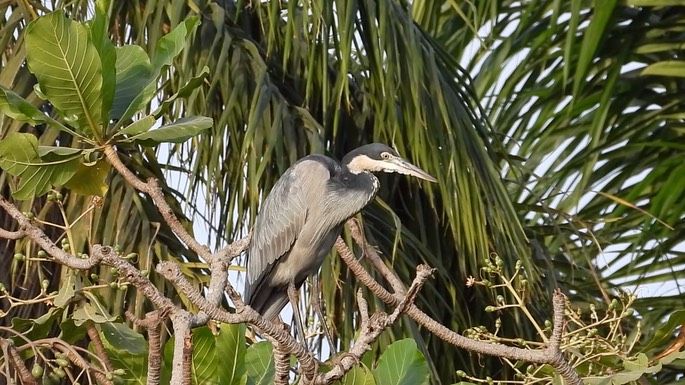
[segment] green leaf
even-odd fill
[[[200,22],[199,18],[193,15],[181,23],[172,31],[163,37],[158,41],[153,59],[153,66],[155,74],[159,74],[163,68],[172,64],[174,59],[184,49],[187,37],[199,26]]]
[[[153,126],[157,119],[153,115],[149,115],[141,119],[135,121],[115,134],[115,136],[124,135],[133,136],[141,133],[146,132]]]
[[[84,151],[81,149],[69,147],[45,146],[38,146],[37,149],[38,156],[42,158],[48,156],[52,154],[59,156],[63,156],[67,157],[75,155],[80,155]]]
[[[152,98],[156,90],[151,87],[144,95],[143,92],[153,79],[153,72],[149,57],[145,51],[140,46],[134,45],[128,45],[116,48],[116,85],[112,108],[110,115],[110,119],[120,119],[123,121],[130,119],[133,115],[144,107]]]
[[[134,350],[143,352],[140,354],[133,354],[127,349],[120,349],[113,346],[108,338],[103,334],[103,344],[109,356],[114,369],[124,369],[124,374],[122,377],[126,384],[138,384],[143,385],[147,384],[147,371],[148,365],[147,344],[143,338],[139,348]],[[107,325],[106,323],[101,326]]]
[[[109,323],[113,322],[117,317],[110,315],[106,307],[102,305],[95,295],[88,291],[84,291],[82,294],[88,298],[88,302],[81,303],[77,309],[73,312],[72,318],[76,326],[80,326],[87,321],[91,321],[98,324]]]
[[[26,31],[27,59],[29,68],[37,77],[41,90],[53,105],[63,113],[66,119],[73,121],[85,132],[94,134],[97,139],[101,136],[99,131],[102,123],[102,65],[97,50],[91,41],[88,29],[82,25],[67,18],[62,11],[56,11],[29,23]]]
[[[74,344],[78,341],[83,339],[83,337],[86,332],[85,326],[81,325],[77,327],[72,319],[65,319],[60,324],[60,331],[59,338],[66,342],[70,344]]]
[[[59,290],[57,295],[54,300],[54,305],[59,308],[63,308],[67,306],[71,301],[74,297],[76,292],[77,286],[77,277],[73,274],[68,274],[66,281],[62,283]]]
[[[417,348],[416,342],[412,339],[404,339],[395,342],[388,346],[379,359],[378,364],[374,372],[376,383],[384,385],[414,385],[427,384],[429,380],[429,368],[422,353]]]
[[[91,39],[100,57],[102,72],[102,88],[101,92],[102,106],[102,115],[98,118],[104,123],[105,127],[108,125],[110,113],[115,92],[116,74],[116,69],[115,64],[117,60],[115,48],[109,37],[109,17],[111,5],[111,0],[98,0],[95,4],[95,15],[90,28]]]
[[[220,329],[220,333],[216,338],[216,352],[222,363],[218,367],[218,380],[220,384],[231,385],[245,385],[247,379],[245,363],[246,350],[245,331],[246,329],[244,324],[230,325],[232,324],[221,324]]]
[[[151,147],[164,142],[177,143],[181,143],[192,137],[198,135],[203,131],[211,127],[213,123],[212,118],[197,116],[192,116],[180,119],[170,124],[162,126],[154,130],[142,133],[123,141],[128,141],[141,144],[141,145]]]
[[[38,151],[37,138],[31,134],[13,133],[0,141],[0,167],[11,175],[20,177],[21,181],[13,196],[17,199],[22,200],[45,194],[54,186],[60,186],[66,183],[75,174],[78,161],[78,154],[70,156],[62,156],[54,152],[46,154],[48,162],[44,162],[39,155]]]
[[[190,96],[191,93],[203,84],[204,80],[208,77],[209,73],[209,67],[204,66],[201,72],[196,76],[192,78],[182,87],[173,95],[167,99],[152,113],[156,118],[160,118],[163,114],[167,112],[170,106],[179,98],[184,98]]]
[[[192,334],[193,347],[192,360],[193,384],[213,384],[217,383],[217,368],[218,364],[216,347],[215,342],[215,338],[211,330],[207,327],[193,329]]]
[[[98,196],[102,197],[107,191],[109,186],[105,182],[105,181],[109,174],[111,167],[110,163],[104,159],[102,159],[91,165],[89,165],[79,162],[76,166],[76,172],[69,181],[64,184],[65,187],[76,193],[86,196]]]
[[[164,345],[163,352],[163,358],[161,372],[161,384],[167,384],[170,382],[171,374],[173,363],[173,347],[175,339],[175,336],[171,336]]]
[[[247,349],[245,357],[245,363],[247,375],[247,385],[270,385],[274,383],[274,377],[275,373],[272,349],[271,343],[264,341],[252,345]]]
[[[28,101],[4,86],[0,85],[0,111],[11,118],[19,121],[28,123],[34,126],[41,123],[47,123],[63,131],[73,134],[76,134],[74,132],[41,111]]]
[[[679,77],[685,77],[685,61],[674,61],[663,61],[648,65],[648,66],[641,71],[641,76],[655,75],[653,76]]]
[[[147,353],[147,343],[144,336],[134,331],[124,323],[104,323],[100,325],[102,336],[106,339],[113,349],[126,352],[132,355],[141,355]]]
[[[660,363],[664,365],[674,365],[685,366],[685,351],[676,351],[672,353],[671,353],[660,359],[659,360]]]
[[[681,325],[685,324],[685,310],[677,310],[670,315],[667,321],[658,327],[655,331],[651,340],[642,350],[642,352],[646,352],[650,350],[668,343],[672,339],[676,331]]]
[[[608,376],[600,377],[587,377],[583,379],[586,385],[619,385],[626,384],[630,382],[636,381],[645,374],[655,373],[661,370],[662,366],[660,362],[657,365],[649,366],[649,361],[646,355],[639,353],[635,360],[628,360],[624,362],[625,369],[617,373]]]
[[[18,317],[13,317],[11,320],[12,330],[21,334],[26,338],[33,340],[43,338],[50,333],[54,324],[62,315],[62,309],[56,307],[52,307],[43,315],[34,319],[26,319]],[[16,342],[24,344],[25,340],[19,338],[12,338]]]
[[[579,58],[574,78],[574,83],[573,94],[577,96],[582,86],[586,81],[586,76],[588,68],[594,57],[598,46],[605,37],[604,32],[607,27],[608,22],[612,14],[617,3],[617,0],[594,0],[593,14],[590,23],[584,34]]]
[[[364,365],[362,363],[361,365],[353,367],[343,378],[341,381],[336,382],[337,384],[344,385],[376,385],[373,373]]]
[[[127,61],[123,64],[130,63],[134,67],[139,67],[130,69],[137,74],[138,84],[133,84],[132,81],[126,81],[127,85],[132,88],[127,93],[129,96],[124,102],[126,106],[123,113],[118,117],[119,123],[115,125],[115,129],[132,117],[144,107],[148,104],[158,89],[157,83],[163,69],[171,65],[174,59],[183,49],[188,35],[194,31],[199,24],[199,18],[195,17],[191,17],[180,24],[171,32],[160,39],[157,45],[147,81],[143,81],[142,76],[148,69],[140,53],[135,53],[135,58]],[[117,103],[117,98],[115,95],[115,108],[120,106],[121,103]],[[117,88],[121,82],[117,78]],[[118,114],[113,114],[113,118],[117,118]],[[147,54],[144,53],[147,61]]]

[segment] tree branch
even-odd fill
[[[116,150],[113,146],[109,145],[104,148],[104,153],[110,163],[129,184],[137,190],[149,195],[164,220],[180,240],[209,264],[210,270],[210,278],[207,295],[207,299],[215,305],[219,305],[223,298],[223,287],[228,278],[228,266],[231,260],[245,250],[249,244],[250,235],[240,240],[235,242],[216,253],[211,253],[208,247],[199,243],[184,227],[175,215],[173,210],[166,200],[158,181],[152,177],[145,183],[127,168],[120,159]],[[192,316],[190,321],[192,327],[206,323],[210,318],[203,312]]]
[[[236,308],[236,313],[230,313],[223,309],[212,304],[198,292],[183,275],[179,266],[171,261],[165,261],[158,264],[156,271],[175,285],[185,294],[189,301],[195,305],[212,319],[231,324],[242,323],[250,323],[262,332],[262,336],[271,342],[275,347],[278,343],[281,348],[293,354],[301,364],[302,373],[308,378],[313,378],[317,371],[318,363],[308,351],[306,347],[298,342],[289,334],[272,322],[266,320],[257,312],[243,303],[240,297],[230,283],[226,282],[226,289]]]
[[[577,385],[582,385],[582,380],[564,358],[559,349],[558,345],[550,345],[542,350],[529,350],[498,344],[494,344],[471,340],[451,330],[430,317],[412,303],[407,306],[406,314],[439,338],[458,347],[472,352],[511,359],[552,365],[568,384]],[[379,298],[393,307],[398,307],[402,302],[403,298],[396,294],[391,294],[384,288],[366,271],[340,237],[336,241],[335,245],[338,252],[355,276]],[[563,295],[558,290],[555,294],[555,328],[559,328],[558,334],[563,327],[563,305],[565,301]],[[557,307],[560,301],[561,305],[561,318],[557,314]]]
[[[156,310],[146,314],[144,319],[138,319],[131,311],[126,311],[125,315],[136,325],[141,327],[147,330],[148,338],[148,358],[147,381],[147,385],[159,385],[161,378],[162,351],[161,336],[161,327],[165,316]]]

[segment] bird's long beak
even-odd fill
[[[395,157],[385,162],[389,163],[389,166],[385,169],[388,171],[395,172],[416,177],[425,180],[432,182],[437,182],[437,179],[432,176],[426,172],[402,158],[398,157]]]

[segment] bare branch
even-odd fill
[[[393,314],[389,316],[385,313],[379,312],[374,313],[370,318],[368,315],[368,305],[362,294],[361,289],[357,293],[357,299],[361,318],[360,333],[349,352],[345,353],[334,368],[328,372],[319,374],[315,382],[318,384],[329,384],[334,381],[339,379],[355,365],[359,363],[363,355],[371,349],[371,345],[380,335],[385,329],[394,323],[397,319],[413,302],[420,289],[434,270],[426,265],[419,265],[417,268],[417,274],[407,294],[400,302]]]
[[[155,310],[146,314],[144,319],[138,319],[134,314],[129,311],[125,313],[128,319],[132,321],[134,324],[146,329],[148,334],[148,358],[147,385],[158,385],[161,379],[160,375],[161,371],[162,357],[161,330],[162,323],[166,316]]]
[[[0,238],[4,239],[13,240],[20,239],[27,235],[22,230],[12,231],[11,231],[0,228]]]
[[[287,385],[289,382],[290,358],[290,353],[278,344],[273,345],[274,367],[275,372],[274,379],[274,385]]]
[[[19,375],[22,384],[33,385],[38,385],[37,381],[32,377],[31,373],[26,366],[20,355],[15,347],[8,342],[10,341],[0,337],[0,347],[3,351],[7,352],[6,356],[8,360],[8,362],[12,364]]]
[[[432,275],[435,270],[427,265],[419,265],[417,268],[417,274],[405,296],[388,319],[388,323],[392,325],[401,314],[405,313],[409,306],[413,304],[418,293],[428,278]]]
[[[112,165],[127,182],[136,189],[149,195],[158,209],[159,212],[175,234],[192,250],[207,261],[212,260],[212,254],[207,246],[201,244],[192,236],[188,233],[180,222],[176,217],[173,210],[166,200],[157,180],[152,178],[145,182],[140,179],[124,165],[113,146],[109,145],[104,148],[104,153],[108,160]]]
[[[439,338],[458,347],[472,352],[494,356],[537,363],[549,364],[555,367],[556,371],[571,385],[582,385],[582,380],[564,358],[558,350],[554,351],[549,347],[543,350],[535,350],[521,349],[500,344],[493,344],[469,339],[451,330],[430,317],[413,304],[409,304],[406,314]],[[389,305],[396,307],[400,305],[403,298],[396,294],[391,294],[376,281],[360,264],[340,237],[336,240],[336,247],[341,257],[358,279],[378,297]],[[557,318],[555,316],[555,327],[563,327],[556,325]]]
[[[75,269],[83,270],[88,269],[98,264],[100,260],[91,256],[91,258],[85,259],[78,258],[66,252],[54,244],[46,234],[12,204],[0,195],[0,206],[13,218],[19,223],[20,231],[27,236],[50,255],[59,263]]]
[[[106,146],[104,150],[105,155],[112,165],[129,184],[139,191],[148,194],[152,200],[165,221],[180,240],[203,259],[209,263],[211,273],[207,296],[208,301],[215,305],[220,304],[223,297],[223,286],[228,278],[227,270],[231,260],[249,246],[249,236],[235,242],[216,253],[211,253],[208,247],[199,243],[184,227],[175,215],[173,210],[166,200],[158,181],[152,178],[145,182],[140,179],[124,165],[113,146]],[[199,313],[190,319],[191,327],[206,323],[209,319],[205,313]]]
[[[275,324],[266,320],[257,312],[243,303],[240,297],[230,284],[226,282],[226,290],[236,306],[236,313],[231,313],[211,303],[198,292],[183,275],[179,266],[172,262],[164,261],[157,265],[157,272],[173,283],[185,294],[189,301],[195,305],[212,319],[231,324],[242,323],[250,323],[262,332],[262,336],[274,344],[279,344],[282,348],[295,356],[301,364],[302,373],[311,378],[317,371],[318,364],[305,347]]]
[[[105,349],[101,339],[98,331],[95,327],[93,323],[89,322],[85,325],[87,333],[92,344],[95,349],[95,352],[104,365],[107,371],[112,371],[112,365],[108,355]]]
[[[396,294],[403,294],[406,290],[405,284],[386,266],[382,258],[378,254],[375,248],[367,243],[358,222],[355,218],[351,218],[347,222],[352,237],[355,241],[363,250],[363,254],[374,266],[388,282],[391,286]]]

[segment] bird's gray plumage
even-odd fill
[[[348,201],[342,202],[342,194],[345,180],[333,177],[341,172],[341,166],[331,159],[321,155],[311,155],[302,159],[288,169],[278,181],[265,201],[254,226],[254,232],[249,251],[249,265],[247,273],[247,289],[245,297],[246,302],[268,319],[274,319],[288,302],[287,287],[294,265],[301,273],[294,276],[294,283],[299,287],[312,269],[318,269],[326,255],[328,254],[341,230],[344,221],[362,209],[375,195],[369,196],[360,191],[354,205],[350,207]],[[326,220],[307,222],[308,216],[313,214]],[[310,257],[313,250],[316,254],[315,258]]]
[[[323,155],[310,155],[299,160],[283,174],[265,200],[256,220],[248,253],[247,283],[244,301],[267,319],[275,319],[289,300],[287,290],[290,283],[299,288],[308,275],[317,271],[334,244],[346,220],[360,211],[374,198],[379,187],[378,180],[371,171],[399,172],[434,181],[431,176],[400,158],[394,150],[384,144],[370,144],[351,152],[343,158],[343,165]]]

